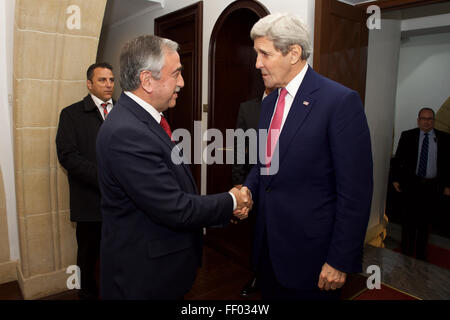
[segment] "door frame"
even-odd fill
[[[202,78],[202,60],[203,38],[203,1],[200,1],[193,4],[159,17],[154,20],[154,35],[161,35],[163,27],[167,24],[177,24],[187,20],[195,20],[195,38],[194,51],[195,55],[194,59],[193,78],[193,104],[192,108],[194,121],[202,121]],[[201,190],[202,186],[201,171],[201,164],[192,163],[192,173],[196,182],[198,190]],[[192,130],[191,134],[194,138],[194,126],[192,123]],[[192,144],[195,145],[195,141],[192,140]]]
[[[216,45],[218,34],[226,20],[228,19],[229,15],[238,10],[243,9],[247,9],[252,11],[261,18],[271,13],[262,3],[255,0],[237,0],[226,7],[217,20],[212,31],[209,46],[208,64],[209,68],[208,75],[208,128],[214,128],[215,126],[214,118],[215,112],[215,92],[216,86],[215,81],[216,77],[215,62]],[[207,194],[212,182],[210,173],[211,166],[207,166]]]

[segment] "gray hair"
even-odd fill
[[[285,55],[290,51],[290,47],[296,44],[302,47],[302,52],[301,59],[304,60],[308,59],[312,51],[309,29],[297,15],[290,13],[273,13],[275,14],[268,15],[258,21],[253,27],[250,34],[252,40],[261,37],[266,37],[273,42],[275,48],[280,51]]]
[[[177,43],[171,40],[152,35],[143,35],[132,40],[125,44],[120,55],[120,85],[124,91],[133,91],[140,87],[140,73],[145,70],[151,71],[153,78],[158,79],[160,78],[160,74],[165,62],[164,49],[169,50],[177,51],[179,47]]]

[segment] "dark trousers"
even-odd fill
[[[254,247],[255,230],[257,215],[257,204],[255,203],[252,210],[247,219],[250,225],[251,230],[249,239],[251,247],[251,251],[250,258],[251,256],[250,262],[250,266],[253,272],[255,277],[257,273],[258,269],[254,262],[255,262],[253,258],[254,254],[255,246]]]
[[[278,281],[274,272],[269,254],[266,235],[264,235],[263,247],[261,251],[259,272],[258,277],[261,287],[262,300],[339,300],[341,295],[341,289],[336,290],[322,291],[317,287],[315,288],[302,290],[287,288],[281,285]],[[304,263],[308,263],[306,258]]]
[[[408,185],[403,192],[403,202],[404,204],[402,216],[402,237],[401,248],[403,254],[426,261],[428,240],[431,227],[431,223],[437,207],[437,202],[439,201],[438,188],[435,180],[420,179],[418,177],[413,184]]]
[[[81,285],[80,298],[93,299],[97,298],[99,293],[97,281],[97,264],[99,260],[101,233],[101,222],[77,222],[76,235],[78,247],[77,258],[77,264],[80,269],[80,281]]]

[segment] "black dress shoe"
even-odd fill
[[[241,291],[240,296],[246,298],[251,296],[259,291],[259,283],[257,279],[257,277],[253,277],[243,288]]]

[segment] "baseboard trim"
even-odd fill
[[[51,273],[41,274],[27,278],[25,278],[21,270],[20,261],[17,265],[17,270],[18,282],[25,300],[33,300],[43,298],[52,295],[58,294],[64,292],[68,290],[67,285],[67,280],[70,275],[66,273],[66,269],[59,270]]]
[[[14,281],[17,281],[18,276],[17,275],[17,261],[7,261],[9,262],[4,262],[0,263],[0,284],[6,283]]]

